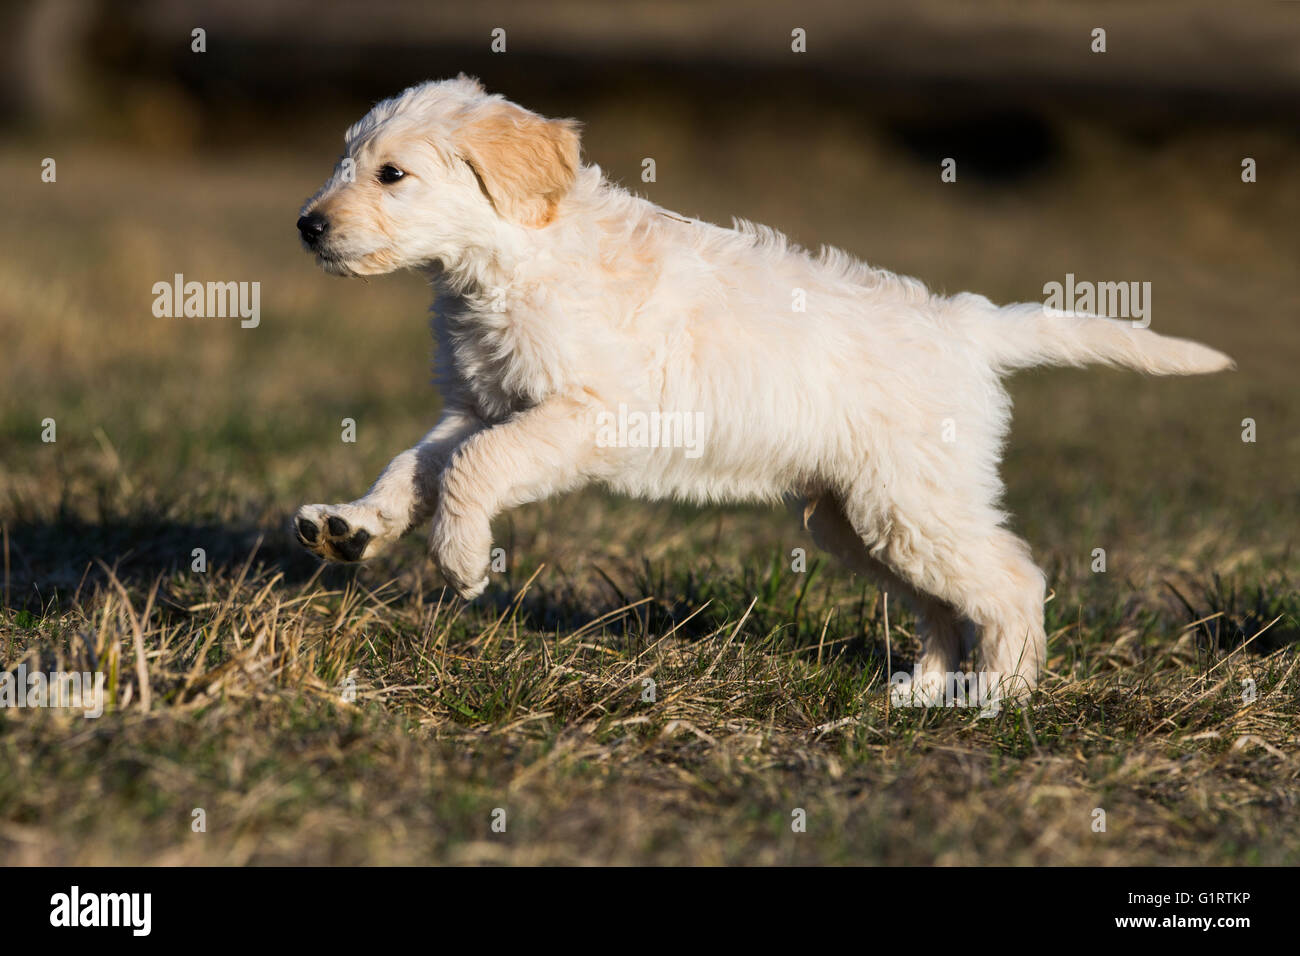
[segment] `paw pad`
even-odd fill
[[[364,528],[353,529],[347,520],[338,515],[315,515],[300,512],[294,522],[295,532],[300,543],[310,551],[327,560],[351,563],[361,561],[373,536]]]

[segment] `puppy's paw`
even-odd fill
[[[486,520],[452,519],[440,510],[435,519],[429,536],[429,555],[446,581],[460,597],[468,601],[480,596],[487,586],[491,543],[490,525]]]
[[[334,505],[306,505],[298,510],[293,521],[295,535],[304,548],[327,560],[348,563],[361,561],[375,556],[391,541],[386,525],[379,516],[365,507],[352,504]]]
[[[896,688],[893,701],[896,706],[925,707],[943,707],[948,702],[945,697],[946,685],[944,673],[933,669],[920,670],[918,680],[904,687]]]

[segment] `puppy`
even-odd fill
[[[1004,694],[1022,695],[1036,684],[1045,659],[1044,578],[1024,542],[1005,528],[997,467],[1011,409],[1000,379],[1014,369],[1043,364],[1110,363],[1156,374],[1204,374],[1232,366],[1227,356],[1195,342],[1164,337],[1126,322],[1050,311],[1038,303],[998,307],[980,295],[935,296],[918,281],[868,266],[833,248],[810,255],[771,229],[739,221],[729,230],[673,214],[606,181],[598,167],[581,165],[576,123],[539,117],[462,77],[419,85],[380,103],[347,132],[344,159],[296,222],[304,244],[326,271],[347,277],[420,269],[433,280],[437,378],[443,415],[423,440],[394,458],[366,495],[350,503],[305,505],[295,516],[296,535],[306,548],[327,560],[353,562],[372,558],[412,528],[431,520],[427,549],[448,582],[465,600],[479,596],[488,582],[491,519],[504,510],[596,482],[625,495],[707,502],[801,501],[804,521],[818,543],[914,606],[920,620],[922,699],[936,699],[963,656],[963,630],[978,634],[977,656]]]

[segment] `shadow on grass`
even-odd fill
[[[321,567],[316,559],[297,546],[286,519],[281,528],[247,523],[198,523],[134,515],[98,522],[68,516],[48,522],[21,522],[7,525],[7,553],[4,557],[4,606],[17,610],[64,608],[108,578],[108,567],[128,589],[149,588],[155,579],[193,573],[237,573],[246,563],[280,572],[286,584],[304,583],[317,574],[326,586],[345,582],[357,573],[355,567]]]
[[[817,561],[807,575],[788,572],[778,556],[768,565],[755,564],[736,569],[716,565],[671,567],[665,563],[645,561],[611,576],[597,568],[600,585],[578,589],[570,582],[536,581],[520,601],[520,609],[530,626],[552,633],[586,629],[606,618],[605,634],[621,634],[634,653],[668,634],[687,641],[724,642],[744,622],[737,640],[772,653],[817,654],[819,645],[825,657],[839,656],[862,667],[883,666],[890,652],[894,663],[909,662],[906,636],[895,629],[892,650],[886,646],[884,612],[880,591],[872,584],[855,579],[853,592],[840,586],[833,597],[828,582],[819,581]],[[507,584],[491,586],[482,599],[503,611],[514,599],[529,573],[521,569]],[[890,620],[895,627],[911,618],[908,612],[890,603]]]

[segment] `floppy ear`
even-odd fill
[[[579,136],[573,120],[548,120],[507,102],[494,102],[476,108],[459,131],[459,145],[462,155],[475,171],[486,194],[501,216],[524,225],[539,228],[552,221],[557,203],[573,184],[579,162]]]

